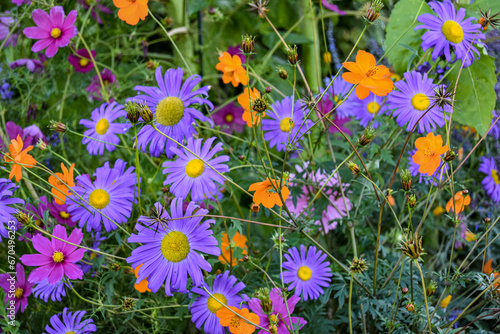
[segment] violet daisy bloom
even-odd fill
[[[76,55],[72,54],[69,55],[68,58],[69,63],[74,67],[76,72],[86,73],[94,68],[94,64],[89,53],[86,49],[80,49],[76,51]],[[95,59],[96,55],[96,51],[95,50],[91,50],[91,54],[93,59]]]
[[[195,287],[190,291],[199,295],[189,307],[192,317],[193,322],[200,331],[203,325],[204,332],[208,334],[222,334],[226,333],[225,328],[221,325],[216,312],[224,306],[212,297],[202,288]],[[216,298],[220,301],[229,306],[239,307],[241,302],[243,302],[243,298],[237,294],[246,287],[243,282],[237,282],[236,277],[229,275],[229,271],[225,271],[224,274],[217,275],[213,283],[213,288],[205,284],[205,288]]]
[[[102,0],[95,0],[95,4],[92,8],[92,12],[91,12],[93,19],[97,21],[100,25],[101,24],[103,23],[99,12],[102,12],[106,14],[110,14],[114,13],[110,9],[103,5],[98,4]],[[89,1],[87,0],[77,0],[78,3],[82,4],[84,9],[88,10],[90,8]]]
[[[409,163],[408,168],[412,176],[419,176],[419,183],[431,184],[432,182],[435,187],[441,182],[445,180],[448,176],[447,171],[448,173],[448,167],[445,162],[441,162],[439,168],[430,176],[426,173],[420,173],[419,171],[420,165],[416,164],[413,160],[413,155],[417,152],[417,148],[408,152],[409,155],[408,160]]]
[[[36,226],[44,230],[47,228],[44,222],[44,214],[48,209],[48,204],[46,196],[41,196],[39,200],[38,207],[36,207],[30,203],[26,203],[25,207],[22,211],[31,217]],[[32,239],[33,236],[42,233],[34,228],[28,228],[23,236],[18,237],[20,241],[27,239]]]
[[[94,249],[92,250],[100,251],[99,247],[101,242],[107,239],[105,236],[101,236],[101,232],[93,232],[92,230],[91,235],[92,241],[92,245],[90,248]],[[101,256],[101,255],[93,251],[89,250],[85,251],[84,261],[92,263],[94,259]],[[78,262],[77,265],[81,268],[84,273],[85,274],[86,274],[92,269],[93,265],[83,262]]]
[[[24,205],[24,200],[18,198],[14,198],[13,195],[14,191],[18,188],[15,184],[8,179],[0,178],[0,217],[2,217],[0,224],[0,241],[2,241],[2,235],[5,239],[9,237],[9,232],[8,228],[13,230],[14,234],[17,227],[17,221],[13,215],[17,213],[18,210],[10,206],[14,204]]]
[[[73,10],[65,17],[63,6],[55,6],[50,9],[50,15],[40,9],[35,9],[32,14],[32,18],[37,26],[25,28],[23,31],[26,37],[39,40],[32,47],[32,52],[39,52],[46,48],[46,52],[47,57],[52,58],[57,52],[59,48],[67,46],[72,38],[77,35],[78,31],[74,24],[77,16],[77,11]]]
[[[368,97],[360,101],[356,96],[352,98],[357,102],[353,108],[353,114],[355,118],[359,120],[362,127],[366,127],[369,123],[373,121],[374,117],[378,114],[378,115],[382,115],[386,113],[388,109],[387,103],[383,103],[385,97],[380,97],[370,93]],[[375,129],[380,125],[376,120],[371,126]]]
[[[222,176],[216,173],[212,168],[216,170],[220,173],[229,172],[229,167],[222,163],[229,161],[229,157],[225,155],[213,158],[216,153],[223,150],[222,143],[218,143],[211,149],[212,143],[216,140],[216,136],[206,140],[202,146],[203,139],[198,139],[188,138],[186,148],[198,155],[200,159],[186,150],[171,147],[171,151],[178,157],[175,161],[166,161],[162,164],[164,168],[163,173],[167,176],[164,185],[172,185],[170,191],[178,198],[186,198],[190,192],[192,201],[202,201],[208,198],[213,198],[217,192],[217,187],[215,183],[223,185],[225,180]]]
[[[78,195],[73,195],[68,196],[66,202],[68,209],[73,221],[78,221],[79,227],[83,228],[86,224],[88,233],[92,230],[101,231],[101,223],[103,224],[107,232],[117,229],[117,225],[126,222],[130,216],[135,196],[134,187],[137,177],[134,171],[135,167],[130,167],[125,171],[126,163],[119,159],[115,163],[114,168],[110,168],[108,161],[103,167],[97,168],[94,174],[95,182],[91,181],[87,174],[76,177],[76,186],[71,189]]]
[[[201,253],[219,256],[221,252],[217,240],[213,235],[210,225],[216,223],[212,218],[201,222],[204,215],[208,213],[208,210],[202,209],[192,201],[188,206],[184,215],[183,210],[183,200],[179,198],[174,198],[170,205],[171,211],[170,215],[159,202],[155,203],[155,207],[162,219],[169,220],[167,225],[157,219],[144,216],[139,217],[138,222],[135,227],[139,234],[132,234],[128,241],[134,243],[142,243],[142,245],[135,249],[127,260],[134,267],[143,264],[139,270],[136,282],[140,282],[148,278],[148,288],[155,294],[165,282],[165,294],[171,297],[173,292],[187,292],[187,284],[188,274],[192,281],[193,286],[200,286],[203,282],[202,270],[210,272],[213,267],[202,257]],[[197,208],[196,217],[177,219],[192,215]]]
[[[244,110],[243,108],[239,106],[234,102],[230,102],[230,103],[226,105],[213,114],[212,115],[213,120],[216,125],[221,125],[221,130],[227,133],[242,132],[246,123],[242,118]]]
[[[347,100],[346,98],[353,85],[347,82],[340,77],[342,76],[338,76],[333,82],[333,84],[329,85],[332,81],[333,77],[327,77],[323,80],[326,87],[330,86],[327,90],[327,92],[322,99],[326,98],[333,102],[333,106],[329,110],[325,107],[325,113],[328,113],[334,107],[338,105],[335,111],[339,116],[343,117],[352,116],[352,105],[354,100],[351,95]],[[322,95],[325,90],[326,89],[320,88],[320,92]],[[320,102],[318,106],[322,103]]]
[[[72,286],[71,282],[65,284],[62,280],[52,284],[48,283],[48,279],[44,279],[35,286],[32,290],[35,297],[44,300],[46,304],[50,298],[53,301],[61,301],[62,297],[66,297],[66,287]]]
[[[286,306],[283,299],[282,294],[277,288],[273,288],[269,294],[268,298],[271,304],[271,311],[264,311],[260,299],[256,298],[251,299],[248,303],[249,306],[252,311],[260,317],[260,326],[267,329],[270,325],[270,319],[277,327],[277,334],[286,334],[290,333],[287,327],[293,330],[302,328],[308,322],[300,317],[290,317],[294,310],[297,303],[299,302],[300,298],[294,295],[287,299]],[[268,333],[267,331],[261,330],[257,333],[262,334]],[[268,307],[266,304],[266,310]]]
[[[76,225],[76,222],[73,221],[70,213],[69,212],[67,204],[57,204],[54,199],[54,202],[48,204],[49,213],[56,219],[58,223],[68,225],[66,226],[72,227]]]
[[[7,311],[13,304],[14,308],[14,314],[18,314],[17,313],[20,308],[23,313],[28,305],[28,298],[32,292],[32,288],[34,284],[26,281],[25,272],[24,268],[21,263],[16,263],[16,275],[17,276],[13,277],[9,274],[0,274],[0,287],[4,290],[5,294],[5,302],[7,306]]]
[[[443,109],[436,105],[433,106],[434,89],[437,89],[437,85],[433,84],[432,79],[427,77],[427,74],[423,74],[415,71],[404,73],[405,80],[396,81],[395,86],[398,90],[393,90],[388,96],[389,109],[394,109],[392,117],[396,118],[397,124],[402,127],[408,123],[406,130],[410,132],[424,113],[426,113],[418,123],[418,133],[427,133],[435,131],[436,126],[443,127],[445,123],[443,112]],[[444,110],[447,114],[451,112],[451,106],[445,105]],[[429,107],[433,107],[428,111]]]
[[[207,121],[213,126],[213,122],[193,106],[197,103],[201,109],[204,104],[212,111],[213,105],[207,98],[210,86],[204,86],[198,89],[194,88],[202,81],[201,77],[197,75],[193,75],[189,77],[183,82],[183,71],[181,68],[173,69],[168,69],[162,77],[161,66],[156,69],[155,74],[158,87],[139,86],[135,86],[134,90],[144,93],[127,100],[132,100],[146,103],[155,116],[156,120],[156,127],[164,134],[180,142],[196,133],[193,126],[193,122],[197,119],[203,122]],[[156,131],[151,125],[146,125],[138,132],[138,143],[141,150],[145,152],[148,145],[150,154],[157,157],[164,152],[168,158],[174,157],[174,151],[170,150],[171,147],[178,147],[175,143]]]
[[[479,171],[488,175],[483,179],[482,184],[488,196],[490,196],[494,203],[500,203],[500,170],[497,166],[495,159],[492,157],[481,157],[481,163],[479,167]]]
[[[304,245],[300,245],[300,251],[295,247],[289,250],[289,254],[284,255],[286,262],[283,263],[283,277],[284,283],[291,283],[288,288],[289,291],[295,289],[295,295],[299,297],[302,293],[303,300],[307,301],[309,299],[314,300],[324,293],[324,288],[330,285],[332,274],[330,267],[330,262],[325,261],[327,255],[318,250],[314,246],[310,246],[306,252]]]
[[[110,104],[104,103],[98,108],[94,109],[91,115],[91,120],[82,119],[79,123],[89,129],[84,132],[85,137],[82,139],[82,143],[86,146],[90,155],[103,155],[105,149],[110,152],[114,151],[117,147],[115,145],[119,144],[120,140],[117,134],[123,134],[127,132],[131,125],[123,123],[112,123],[118,118],[126,116],[123,106],[115,102]]]
[[[46,333],[44,332],[43,334],[66,334],[70,333],[79,334],[89,334],[98,331],[92,319],[88,319],[82,320],[84,315],[86,314],[86,311],[69,312],[69,308],[64,308],[62,314],[60,313],[52,316],[50,319],[51,328],[48,324],[45,328]],[[62,322],[60,317],[62,315]]]
[[[338,8],[338,6],[334,4],[331,4],[327,1],[329,0],[321,0],[322,6],[331,11],[336,12],[340,15],[345,15],[346,13]]]
[[[9,35],[11,28],[17,21],[13,17],[8,15],[11,12],[7,11],[2,14],[6,16],[0,16],[0,40],[4,40],[9,36],[7,41],[5,43],[5,47],[11,45],[15,47],[17,43],[18,35],[16,34]]]
[[[30,3],[31,5],[31,0],[11,0],[12,3],[17,5],[18,7],[25,3],[29,5]]]
[[[25,66],[31,72],[42,72],[44,67],[43,63],[39,60],[37,59],[33,59],[23,58],[14,61],[9,64],[10,68],[14,69],[15,68]]]
[[[344,125],[352,119],[347,116],[341,116],[336,110],[328,116],[337,127],[330,125],[329,131],[332,133],[339,132],[338,128],[347,135],[351,135],[353,133]],[[334,108],[335,104],[332,100],[326,96],[319,102],[317,106],[319,111],[322,116],[330,112]],[[329,122],[325,122],[326,124],[330,124]]]
[[[53,284],[59,281],[66,276],[70,279],[81,279],[84,273],[73,263],[78,261],[83,257],[85,250],[52,237],[52,241],[41,235],[35,235],[32,239],[33,247],[41,254],[25,254],[19,259],[27,266],[37,266],[37,268],[31,272],[28,278],[29,282],[39,282],[48,277],[48,283]],[[68,238],[66,228],[60,225],[56,225],[53,231],[54,236],[80,246],[83,237],[82,229],[74,229]]]
[[[473,17],[465,19],[466,9],[460,8],[457,13],[452,2],[446,0],[442,2],[430,2],[429,5],[437,15],[437,16],[428,13],[420,15],[417,20],[424,25],[415,26],[415,30],[422,29],[430,29],[422,37],[422,49],[425,51],[430,48],[434,47],[432,54],[432,58],[435,62],[443,54],[448,62],[454,61],[451,55],[451,50],[455,51],[456,59],[461,59],[464,63],[464,67],[470,66],[475,59],[480,57],[480,53],[475,46],[471,45],[472,41],[478,42],[486,36],[480,32],[481,24],[472,24]]]
[[[500,139],[500,121],[498,121],[491,129],[488,134],[497,140]],[[495,111],[493,111],[493,114],[492,125],[500,115]]]
[[[109,69],[105,69],[100,72],[101,78],[103,82],[104,88],[109,95],[112,91],[114,89],[119,87],[118,81],[116,81],[116,77]],[[101,84],[97,73],[91,80],[91,82],[86,91],[89,93],[91,98],[102,101],[103,99],[101,88]],[[110,102],[114,101],[111,97]]]
[[[277,101],[271,105],[271,111],[267,113],[267,117],[262,120],[262,127],[265,132],[264,136],[265,140],[269,141],[269,145],[271,148],[275,146],[278,151],[284,151],[288,145],[294,140],[298,143],[298,137],[305,134],[314,123],[310,120],[304,120],[309,111],[301,101],[297,101],[293,104],[292,98],[286,96],[283,100]]]

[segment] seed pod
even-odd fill
[[[415,235],[410,235],[409,239],[400,243],[400,249],[403,253],[405,255],[409,257],[410,259],[415,260],[420,258],[421,254],[423,254],[422,241],[422,237],[419,237],[417,233],[413,234]]]
[[[283,68],[278,68],[278,74],[281,79],[286,80],[288,76],[287,73],[287,71]]]
[[[359,274],[366,270],[367,268],[366,261],[363,259],[354,258],[352,262],[350,262],[350,264],[349,269],[355,274]]]

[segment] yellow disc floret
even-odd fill
[[[301,266],[299,269],[297,274],[299,278],[303,281],[309,281],[312,275],[312,272],[310,268],[306,266]]]
[[[225,117],[225,121],[229,123],[233,122],[234,118],[235,117],[231,114],[227,114]]]
[[[58,38],[60,37],[62,33],[60,29],[58,28],[53,28],[51,31],[51,36],[54,38]]]
[[[188,162],[185,168],[186,175],[187,175],[192,178],[196,178],[201,175],[204,171],[205,167],[203,161],[199,159],[193,159]]]
[[[161,244],[161,250],[163,255],[168,261],[172,262],[177,263],[187,258],[190,250],[190,246],[187,237],[184,233],[177,231],[172,231],[163,237]]]
[[[21,288],[17,288],[14,293],[15,297],[19,299],[20,298],[23,296],[24,292],[25,291]]]
[[[97,134],[102,135],[106,134],[106,131],[107,133],[109,127],[109,123],[107,119],[103,118],[96,123],[95,130]]]
[[[64,260],[64,254],[62,252],[58,251],[54,252],[54,253],[52,257],[54,261],[54,262],[59,263],[63,262]]]
[[[500,176],[498,171],[493,169],[492,168],[491,175],[496,185],[498,185],[500,182]]]
[[[293,129],[294,125],[294,120],[289,117],[282,119],[280,123],[280,128],[282,132],[289,132]]]
[[[227,298],[223,295],[219,293],[215,293],[212,295],[216,298],[210,297],[208,298],[207,302],[207,306],[210,311],[214,314],[220,309],[222,308],[224,303],[225,304],[227,304]],[[223,304],[220,303],[221,301]]]
[[[109,204],[110,200],[109,194],[104,190],[102,189],[94,189],[96,190],[92,191],[89,197],[89,202],[91,206],[95,208],[100,210],[103,209]]]
[[[429,106],[430,102],[428,97],[427,96],[427,95],[421,93],[417,93],[412,97],[411,102],[412,106],[416,109],[422,111],[426,110]]]
[[[85,67],[89,64],[89,60],[85,58],[80,58],[79,63],[80,66]]]
[[[70,216],[70,214],[64,211],[60,211],[59,214],[60,217],[64,219],[68,219]]]
[[[446,39],[450,42],[457,44],[461,42],[463,40],[464,36],[463,30],[461,26],[456,22],[452,20],[447,20],[449,21],[445,21],[442,27],[442,32]]]
[[[380,109],[380,105],[376,102],[374,101],[369,103],[368,103],[367,107],[367,111],[372,114],[377,114]]]
[[[157,104],[156,109],[156,119],[159,124],[166,126],[172,126],[178,124],[182,118],[184,114],[184,105],[181,99],[177,97],[166,97]]]

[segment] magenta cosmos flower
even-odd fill
[[[31,294],[32,288],[34,284],[26,281],[24,267],[19,263],[17,263],[16,268],[16,275],[17,276],[13,277],[9,274],[0,274],[0,287],[4,290],[5,294],[5,302],[7,305],[7,310],[12,310],[12,306],[16,314],[20,307],[23,313],[28,304],[28,298]]]
[[[242,132],[244,129],[245,122],[242,118],[243,113],[244,109],[233,102],[231,102],[224,106],[211,115],[215,124],[221,126],[221,130],[226,133],[238,132]]]
[[[43,280],[48,277],[48,283],[53,284],[59,281],[65,276],[71,279],[81,279],[83,276],[83,271],[74,263],[82,259],[85,253],[85,249],[74,246],[52,237],[52,241],[40,235],[35,235],[32,239],[33,247],[41,254],[25,254],[19,259],[27,266],[37,266],[38,268],[32,271],[27,279],[31,282],[38,282]],[[58,238],[78,245],[82,242],[83,234],[81,229],[74,229],[68,238],[65,227],[60,225],[56,225],[53,231],[53,235]]]
[[[47,57],[52,58],[57,52],[59,48],[67,46],[72,38],[77,35],[78,31],[74,24],[77,16],[77,10],[72,10],[66,17],[62,6],[55,6],[50,9],[50,15],[40,9],[35,9],[32,14],[32,18],[37,26],[25,28],[22,32],[29,38],[39,40],[32,47],[32,52],[39,52],[46,48],[46,53]]]
[[[91,59],[91,57],[89,53],[86,49],[80,49],[76,51],[76,55],[72,54],[68,55],[68,60],[73,67],[74,67],[76,72],[86,73],[94,68],[94,64]],[[94,58],[95,60],[96,55],[96,51],[92,50],[91,49],[92,58]]]

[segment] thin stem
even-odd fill
[[[429,333],[432,334],[432,326],[429,314],[426,289],[425,282],[424,278],[423,273],[420,266],[418,262],[418,260],[416,260],[415,263],[420,273],[422,284],[423,293],[424,297],[426,312],[427,319],[429,327]]]

